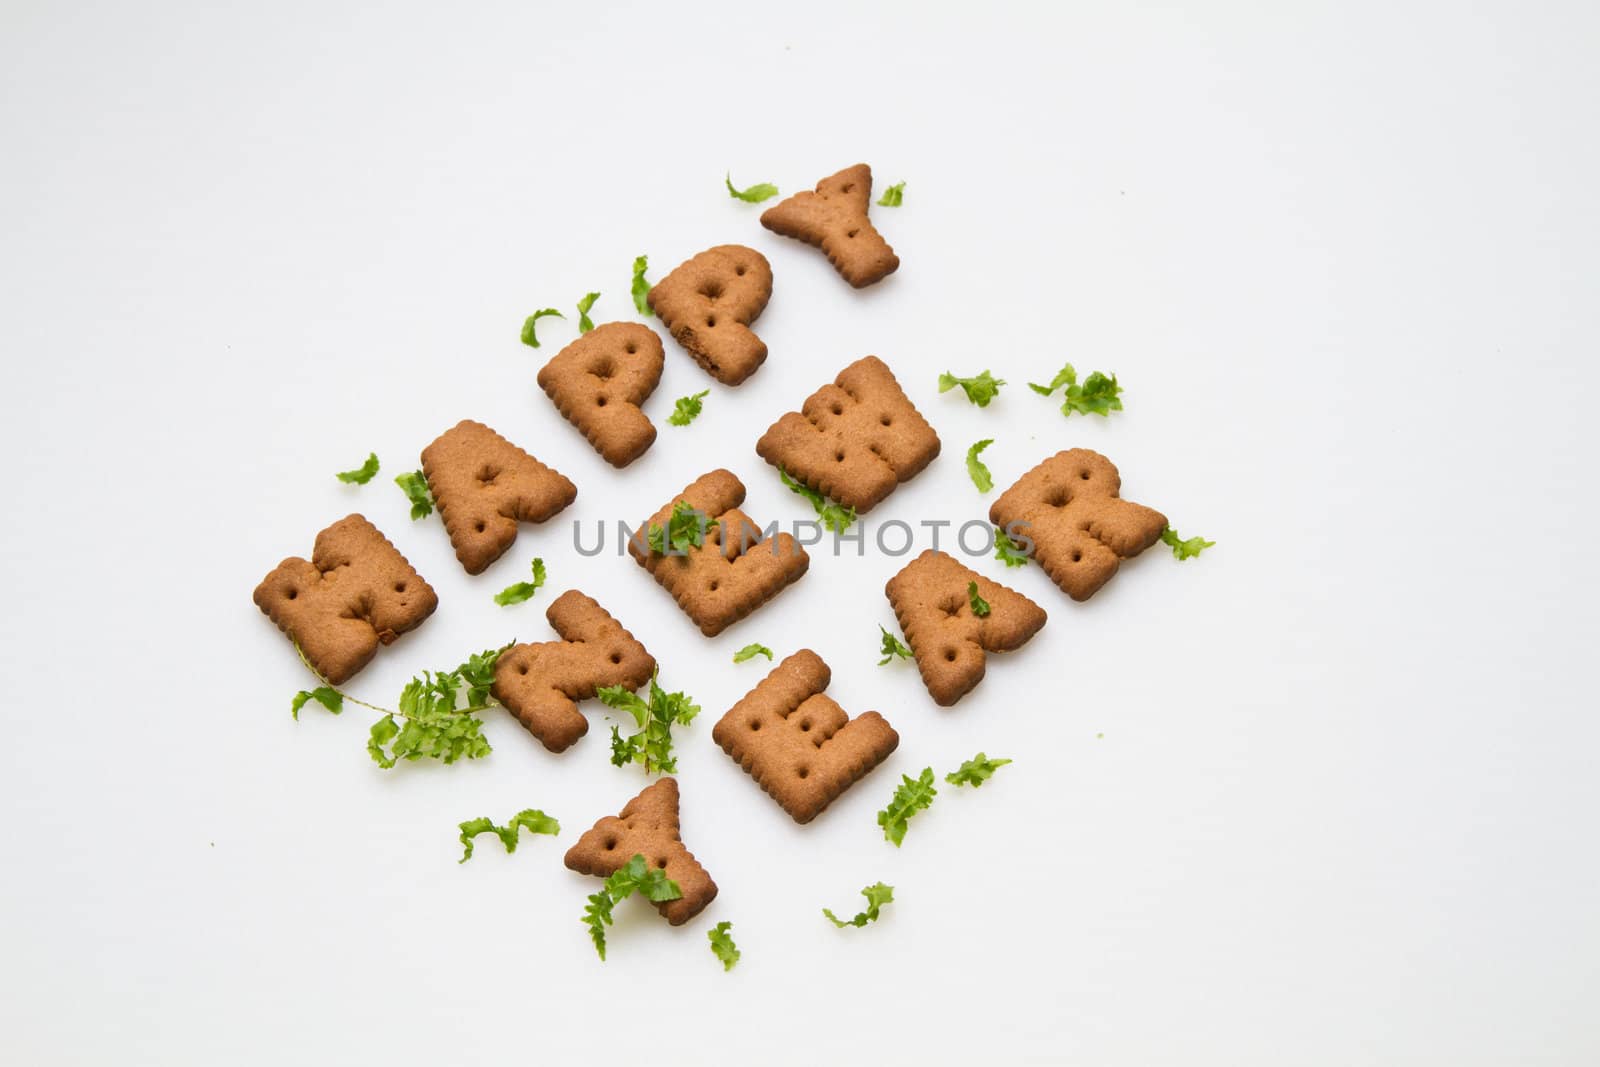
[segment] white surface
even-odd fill
[[[1225,4],[1206,14],[1145,5],[948,5],[562,9],[515,5],[128,7],[8,3],[0,17],[2,443],[10,492],[0,650],[11,686],[0,788],[8,823],[0,896],[0,1058],[10,1063],[563,1062],[648,1054],[654,1062],[1593,1063],[1600,1058],[1593,657],[1595,605],[1597,18],[1592,4]],[[1197,563],[1150,551],[1086,606],[1069,603],[1038,571],[991,572],[1047,606],[1050,625],[954,710],[933,707],[910,665],[874,665],[892,559],[819,557],[798,587],[716,641],[704,641],[634,563],[579,559],[569,520],[637,519],[714,464],[739,473],[759,519],[806,514],[751,448],[760,430],[853,357],[885,357],[945,441],[941,460],[871,517],[912,521],[983,515],[961,456],[981,436],[1000,486],[1058,447],[1094,446],[1121,466],[1126,493],[1219,545]],[[627,903],[601,966],[577,921],[593,882],[561,867],[561,851],[645,783],[607,763],[605,720],[560,758],[493,712],[493,756],[477,764],[378,771],[363,752],[367,716],[287,715],[306,675],[248,597],[260,575],[353,509],[378,522],[441,593],[438,614],[355,679],[353,692],[387,702],[409,674],[511,638],[548,639],[543,606],[576,585],[614,609],[706,710],[680,737],[685,838],[722,887],[712,909],[680,931]],[[767,365],[737,392],[713,384],[673,344],[650,415],[709,385],[705,414],[620,474],[603,465],[532,384],[575,325],[545,319],[537,354],[516,341],[523,315],[601,289],[596,319],[629,318],[628,266],[647,251],[654,279],[698,249],[732,240],[761,248],[776,268]],[[764,672],[728,660],[747,641],[819,650],[846,709],[880,708],[903,734],[899,752],[812,826],[797,829],[709,739],[714,720]],[[469,415],[492,424],[576,479],[579,502],[475,580],[463,575],[436,520],[412,524],[392,479],[437,432]],[[883,286],[853,293],[814,251],[767,233],[720,185],[771,180],[790,193],[859,158],[907,186],[904,208],[873,212],[904,264]],[[1018,760],[980,792],[945,790],[896,851],[873,823],[900,773],[950,768],[979,749]],[[1122,375],[1126,413],[1067,421],[1024,388],[1066,360]],[[456,822],[533,805],[560,817],[564,833],[457,865]],[[898,889],[879,925],[836,934],[817,913],[880,878]],[[936,373],[989,368],[1011,384],[988,411],[936,393]],[[550,564],[549,590],[513,610],[490,601],[538,553]],[[725,976],[702,931],[729,918],[745,959]],[[384,473],[364,489],[333,481],[372,449]]]

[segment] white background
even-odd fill
[[[1594,410],[1600,22],[1590,4],[848,5],[8,4],[0,9],[0,433],[8,491],[0,646],[8,686],[1,777],[0,1058],[12,1063],[592,1062],[1593,1063],[1600,1059],[1596,834]],[[883,584],[901,560],[818,555],[802,583],[719,639],[705,641],[631,560],[579,558],[569,523],[641,517],[714,465],[740,474],[758,520],[809,514],[752,452],[759,431],[851,360],[882,355],[943,438],[944,455],[870,518],[964,520],[987,512],[961,461],[979,437],[1000,487],[1055,449],[1088,445],[1119,464],[1126,494],[1218,544],[1197,562],[1149,551],[1085,606],[1070,602],[1038,571],[979,565],[1047,607],[1050,624],[953,710],[934,707],[909,664],[875,666]],[[722,888],[712,908],[680,930],[629,901],[600,964],[578,920],[593,881],[561,867],[563,849],[646,784],[639,768],[613,769],[597,704],[588,738],[552,757],[500,711],[487,716],[494,754],[475,764],[377,769],[363,752],[368,715],[287,714],[308,675],[248,597],[261,575],[351,510],[374,520],[440,591],[439,612],[350,683],[356,695],[387,703],[409,675],[509,639],[548,640],[543,606],[578,586],[615,611],[706,710],[679,738],[685,839]],[[626,291],[632,257],[648,252],[654,279],[701,248],[732,240],[762,249],[776,270],[765,367],[737,391],[716,385],[669,341],[653,450],[623,473],[607,468],[534,386],[536,368],[574,336],[575,321],[543,320],[538,353],[516,339],[524,314],[600,289],[596,320],[635,319]],[[902,733],[900,750],[810,827],[796,827],[709,739],[714,720],[765,671],[729,658],[749,641],[823,654],[847,710],[880,709]],[[463,416],[491,424],[576,480],[579,500],[476,579],[464,576],[436,519],[412,524],[392,477]],[[787,195],[858,159],[907,188],[904,208],[873,212],[904,266],[881,286],[852,292],[815,251],[767,233],[721,183],[777,182]],[[899,774],[948,770],[980,749],[1017,760],[980,791],[945,789],[896,851],[874,823]],[[1067,361],[1120,374],[1128,410],[1109,419],[1070,418],[1025,389]],[[457,864],[456,822],[530,806],[558,816],[564,832]],[[935,391],[938,372],[990,369],[1011,383],[987,411]],[[857,910],[859,887],[882,878],[898,895],[876,926],[835,932],[818,909]],[[503,610],[490,599],[540,555],[552,577],[535,602]],[[724,975],[703,930],[731,919],[744,961]],[[687,430],[664,425],[674,397],[711,387],[704,415]],[[333,480],[372,449],[384,472],[365,488]]]

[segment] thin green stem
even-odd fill
[[[309,672],[325,687],[339,694],[341,699],[384,715],[408,718],[421,718],[398,710],[386,708],[364,701],[333,685],[313,666],[298,644],[294,643],[296,653]],[[484,704],[452,709],[445,714],[471,715],[496,706],[495,704]]]

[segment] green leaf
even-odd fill
[[[903,659],[911,658],[913,654],[910,648],[903,643],[880,624],[880,631],[882,635],[880,652],[884,655],[877,665],[882,666],[887,664],[897,657]]]
[[[969,581],[968,592],[969,604],[975,616],[982,617],[987,617],[991,612],[990,604],[979,595],[976,581]]]
[[[629,712],[634,718],[638,726],[643,726],[649,715],[649,705],[644,699],[620,684],[598,688],[597,695],[601,702],[611,708]]]
[[[602,962],[606,959],[606,938],[605,927],[613,923],[612,913],[613,899],[603,890],[589,896],[582,921],[588,926],[591,939]]]
[[[707,933],[711,950],[718,959],[723,963],[725,972],[731,970],[740,959],[741,953],[730,935],[731,921],[721,921]]]
[[[902,181],[885,188],[884,192],[877,202],[878,206],[891,207],[900,207],[903,202],[903,194],[906,182]]]
[[[856,520],[856,514],[853,508],[830,502],[822,494],[795,480],[780,466],[779,471],[783,484],[809,502],[825,528],[841,535]]]
[[[504,606],[521,603],[529,599],[546,583],[546,568],[542,558],[536,557],[532,562],[533,581],[529,582],[518,582],[508,586],[494,596],[495,603]]]
[[[371,726],[367,750],[373,759],[384,769],[395,767],[395,760],[386,753],[385,748],[400,732],[393,715],[385,715]]]
[[[292,717],[297,721],[300,711],[308,701],[315,700],[331,713],[336,715],[342,712],[343,694],[329,686],[321,686],[309,691],[303,690],[296,693],[291,702]]]
[[[537,349],[541,346],[536,336],[536,323],[538,319],[548,316],[552,316],[564,318],[563,314],[555,308],[546,308],[537,311],[526,318],[521,331],[521,339],[523,343]]]
[[[618,728],[613,726],[611,762],[618,767],[633,763],[641,763],[647,773],[674,773],[676,769],[672,733],[673,725],[687,725],[702,709],[682,692],[669,693],[661,688],[656,677],[652,675],[648,701],[621,686],[603,687],[596,694],[609,707],[628,712],[639,728],[637,733],[624,738]]]
[[[735,188],[731,181],[731,171],[725,177],[725,184],[731,197],[750,203],[759,203],[779,194],[778,186],[768,183],[761,183],[753,185],[742,191]]]
[[[473,855],[475,838],[484,833],[494,833],[501,841],[507,854],[515,852],[518,843],[520,829],[524,828],[534,834],[558,835],[560,829],[558,821],[537,809],[525,809],[512,817],[505,827],[497,826],[486,816],[460,823],[459,839],[464,847],[464,853],[459,863],[464,863]]]
[[[993,482],[991,474],[987,467],[978,457],[981,452],[993,443],[993,439],[984,439],[974,444],[968,451],[966,457],[967,470],[971,479],[980,492],[986,493],[993,489]]]
[[[823,913],[838,929],[846,926],[865,927],[868,923],[876,920],[879,916],[881,906],[893,902],[893,887],[880,882],[860,890],[868,902],[866,910],[847,920],[839,920],[830,909],[824,908]]]
[[[426,517],[433,511],[434,503],[427,481],[421,471],[415,471],[398,475],[394,480],[411,502],[411,517],[413,521]]]
[[[1076,382],[1076,373],[1072,364],[1068,363],[1058,372],[1048,385],[1041,385],[1034,383],[1028,383],[1030,389],[1043,396],[1048,396],[1063,385]]]
[[[340,482],[366,485],[379,472],[379,460],[375,453],[370,453],[365,462],[358,469],[336,473],[336,477]]]
[[[600,292],[589,292],[577,304],[577,309],[579,313],[579,331],[582,335],[592,330],[595,326],[588,314],[596,301],[600,297]]]
[[[772,650],[766,646],[758,643],[752,643],[742,648],[732,657],[735,664],[742,663],[754,658],[758,655],[763,655],[771,662],[774,657]]]
[[[897,787],[888,807],[877,814],[878,825],[884,829],[884,837],[899,847],[905,835],[909,820],[917,811],[928,809],[937,793],[933,772],[930,766],[924,770],[916,780],[902,774],[902,784]]]
[[[709,393],[708,389],[695,394],[678,398],[675,402],[675,411],[666,419],[670,424],[678,426],[687,426],[701,413],[704,399]]]
[[[633,265],[631,288],[631,294],[638,313],[646,317],[651,317],[653,313],[648,302],[648,296],[651,286],[645,278],[645,274],[648,268],[648,258],[644,254],[635,258]]]
[[[600,891],[589,896],[582,920],[588,928],[591,938],[602,961],[606,958],[606,936],[605,927],[613,924],[613,907],[636,891],[654,903],[681,898],[681,890],[678,884],[667,878],[663,869],[650,868],[642,854],[635,854],[628,863],[608,877]]]
[[[1002,562],[1007,568],[1026,566],[1030,557],[1028,552],[1019,547],[1000,527],[995,527],[995,554],[994,558]],[[1031,549],[1031,540],[1029,544]]]
[[[1207,548],[1211,547],[1216,543],[1197,536],[1184,540],[1180,539],[1176,531],[1170,527],[1166,527],[1161,534],[1161,541],[1171,547],[1175,558],[1181,561],[1198,556]]]
[[[1004,758],[990,759],[981,750],[974,758],[963,762],[958,770],[945,776],[947,782],[957,786],[968,785],[979,787],[992,776],[999,767],[1009,764],[1014,761]]]
[[[717,521],[681,499],[676,502],[665,526],[653,523],[647,524],[647,543],[652,552],[665,556],[670,551],[675,554],[686,554],[690,549],[703,546],[706,533],[718,525]]]
[[[943,393],[958,386],[962,388],[970,402],[982,408],[988,406],[1005,383],[1004,379],[995,379],[986,368],[979,376],[964,378],[956,377],[948,372],[942,373],[939,380],[939,392]]]
[[[1064,365],[1048,385],[1029,383],[1029,387],[1038,394],[1048,396],[1058,388],[1065,386],[1062,414],[1070,417],[1073,413],[1107,415],[1111,411],[1124,409],[1120,396],[1122,390],[1114,374],[1109,377],[1098,371],[1092,372],[1080,386],[1074,366],[1069,363]]]
[[[492,748],[482,733],[483,722],[474,713],[487,705],[495,663],[506,647],[477,654],[451,671],[423,672],[408,682],[400,694],[397,711],[386,713],[371,727],[367,752],[381,767],[391,768],[401,760],[436,759],[447,764],[488,755]],[[469,702],[465,707],[457,705],[464,688]]]

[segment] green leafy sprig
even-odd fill
[[[410,516],[413,521],[427,517],[433,511],[434,503],[426,478],[420,470],[398,475],[394,480],[406,495],[411,504]]]
[[[424,672],[408,681],[394,710],[363,701],[331,685],[315,668],[297,644],[296,651],[305,667],[322,683],[317,689],[296,693],[290,704],[293,717],[312,699],[336,715],[347,702],[378,712],[381,717],[370,727],[367,752],[384,769],[392,768],[401,760],[437,759],[448,764],[464,758],[473,759],[488,755],[492,748],[482,733],[483,722],[476,714],[491,707],[490,696],[495,662],[508,645],[473,655],[452,671]]]
[[[702,411],[704,398],[709,395],[709,390],[704,390],[698,393],[676,399],[674,410],[666,419],[669,424],[677,426],[688,426]]]
[[[357,469],[336,473],[337,479],[344,483],[365,485],[379,472],[379,460],[375,453],[370,453],[363,464]]]
[[[880,881],[861,890],[861,894],[867,898],[867,909],[848,920],[841,920],[828,908],[821,909],[824,915],[837,928],[843,928],[847,926],[864,927],[869,923],[878,919],[881,906],[893,901],[893,887],[885,884]]]
[[[494,596],[495,604],[506,606],[524,602],[532,597],[546,582],[546,567],[542,558],[536,557],[531,563],[532,581],[517,582],[506,587]]]
[[[642,854],[635,854],[626,865],[608,877],[600,891],[589,896],[583,919],[601,960],[606,960],[606,927],[613,924],[613,910],[616,904],[637,892],[651,902],[657,903],[678,899],[682,895],[679,885],[667,877],[664,870],[650,866]]]
[[[1120,395],[1123,391],[1114,374],[1108,377],[1099,371],[1092,372],[1080,386],[1074,366],[1069,363],[1064,365],[1047,386],[1029,382],[1029,388],[1040,395],[1049,396],[1057,389],[1065,386],[1061,414],[1070,417],[1073,413],[1107,415],[1112,410],[1124,410]]]
[[[1002,562],[1007,568],[1026,566],[1030,558],[1029,553],[1020,547],[1003,529],[995,527],[995,554],[994,558]]]
[[[880,624],[880,631],[882,636],[880,651],[884,657],[879,661],[879,666],[886,665],[896,658],[905,659],[911,658],[913,654],[911,649]]]
[[[766,646],[758,643],[753,643],[743,647],[734,654],[732,661],[736,664],[745,662],[759,655],[763,655],[771,662],[774,657],[773,651]]]
[[[1180,539],[1178,533],[1169,526],[1163,530],[1160,541],[1172,548],[1175,558],[1181,561],[1199,556],[1205,549],[1214,546],[1215,542],[1197,536],[1189,539]]]
[[[979,454],[986,448],[994,443],[992,438],[979,441],[969,448],[966,457],[967,470],[973,483],[981,493],[987,493],[993,489],[993,481],[991,473],[987,467],[979,458]]]
[[[731,172],[726,172],[725,177],[725,184],[730,197],[750,203],[759,203],[779,194],[779,190],[776,185],[768,183],[760,183],[752,185],[742,191],[734,187],[731,181]]]
[[[648,701],[621,685],[599,688],[597,695],[608,707],[628,712],[634,719],[640,731],[627,737],[622,736],[618,727],[613,726],[611,737],[612,751],[611,762],[618,767],[634,762],[642,764],[647,774],[652,772],[668,774],[677,771],[673,751],[672,726],[689,724],[702,709],[683,692],[668,693],[659,686],[657,676],[651,677]]]
[[[841,535],[856,519],[856,513],[854,509],[830,501],[823,495],[791,477],[780,466],[779,471],[781,480],[785,486],[809,502],[825,528]]]
[[[537,809],[530,808],[519,812],[511,818],[505,826],[497,826],[489,817],[482,817],[459,823],[459,839],[464,848],[462,858],[457,862],[464,863],[474,854],[474,839],[485,833],[492,833],[500,839],[507,854],[514,853],[518,845],[520,829],[526,828],[529,832],[535,834],[558,835],[560,830],[559,821]]]
[[[594,329],[594,324],[588,314],[601,294],[597,292],[589,292],[576,304],[579,315],[579,334],[584,334]]]
[[[958,386],[963,390],[970,402],[981,408],[986,407],[997,396],[1001,386],[1007,383],[1002,379],[995,379],[986,368],[979,376],[961,378],[947,372],[941,374],[939,380],[939,393],[944,393]]]
[[[902,207],[904,191],[906,184],[905,180],[886,187],[882,195],[877,202],[878,206],[889,207]]]
[[[647,523],[646,538],[650,551],[657,554],[685,554],[692,548],[701,547],[709,530],[717,526],[719,521],[710,517],[681,498],[675,504],[666,524]]]
[[[967,592],[971,609],[974,615],[980,617],[987,617],[991,611],[989,603],[979,595],[978,587],[976,581],[969,581]]]
[[[645,279],[645,274],[648,268],[648,258],[645,254],[635,257],[632,270],[631,293],[637,312],[641,315],[647,317],[652,317],[653,313],[648,302],[648,295],[652,285]]]
[[[740,959],[741,953],[731,936],[731,921],[721,921],[707,933],[711,950],[723,964],[725,972],[731,970]]]
[[[330,686],[323,685],[311,690],[302,690],[296,693],[291,702],[292,717],[297,721],[300,711],[308,701],[314,700],[332,714],[337,715],[342,712],[344,695]]]
[[[981,750],[973,759],[964,761],[956,771],[946,775],[945,780],[949,783],[957,786],[970,785],[976,788],[992,777],[999,767],[1012,763],[1012,759],[1004,758],[989,759]]]
[[[902,782],[896,789],[888,807],[878,813],[877,820],[879,826],[883,828],[885,839],[890,841],[898,847],[902,844],[910,820],[918,811],[928,809],[937,794],[934,782],[934,774],[931,767],[924,769],[916,780],[902,774]]]
[[[536,335],[536,326],[537,320],[543,317],[551,316],[564,318],[564,314],[555,308],[545,308],[535,312],[526,318],[521,331],[521,342],[536,349],[541,347]]]

